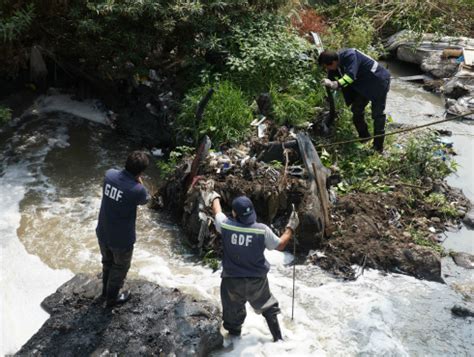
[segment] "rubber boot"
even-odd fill
[[[384,140],[384,136],[380,136],[382,137],[378,137],[374,138],[373,142],[373,146],[374,150],[379,151],[377,152],[382,153],[383,151]]]
[[[131,299],[131,294],[129,290],[127,290],[120,292],[121,293],[115,295],[115,297],[111,296],[111,297],[108,296],[107,298],[106,307],[112,307],[117,305],[122,304],[126,302]]]
[[[271,314],[273,315],[264,315],[265,318],[271,333],[273,337],[274,342],[276,342],[279,340],[283,340],[278,320],[278,316],[275,314]]]

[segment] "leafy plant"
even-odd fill
[[[294,88],[284,91],[277,90],[273,85],[270,90],[276,123],[280,125],[287,124],[294,126],[299,126],[306,122],[312,122],[316,115],[318,107],[320,107],[324,101],[325,93],[319,86],[311,90],[301,90],[298,88]]]
[[[22,8],[15,10],[12,14],[8,16],[0,9],[0,39],[5,43],[12,42],[16,40],[20,40],[22,35],[28,30],[35,16],[35,8],[34,4],[29,3],[23,10]]]
[[[271,167],[279,171],[282,169],[283,169],[284,166],[282,162],[277,160],[272,160],[269,164]]]
[[[347,48],[355,48],[375,58],[379,57],[383,52],[383,47],[376,38],[376,32],[370,20],[364,16],[343,18],[340,20],[333,23],[326,32],[322,34],[322,39],[326,46],[326,48],[334,49]]]
[[[157,165],[160,171],[160,177],[165,178],[169,176],[175,170],[176,166],[183,156],[191,154],[195,150],[191,147],[187,146],[179,146],[174,149],[176,150],[171,151],[167,160],[163,161],[164,160],[157,161]]]
[[[213,249],[207,251],[204,256],[203,259],[203,263],[208,266],[215,271],[219,268],[220,259]]]
[[[394,182],[418,185],[418,181],[426,177],[433,179],[442,179],[455,170],[454,161],[449,159],[442,146],[436,142],[436,136],[429,132],[425,132],[412,135],[396,145],[392,145],[394,138],[390,136],[386,137],[386,143],[385,147],[386,155],[375,154],[370,147],[371,141],[365,144],[357,142],[345,144],[335,147],[327,146],[324,162],[329,163],[336,163],[344,180],[337,188],[342,194],[354,190],[364,192],[381,192],[390,190]],[[350,119],[351,113],[343,108],[342,114],[337,123],[337,132],[335,141],[344,141],[353,139],[357,137]],[[446,214],[452,214],[447,207],[443,206]],[[371,119],[366,121],[371,127]]]
[[[440,212],[449,217],[453,217],[454,218],[458,217],[458,213],[456,209],[456,208],[449,204],[447,200],[445,195],[441,193],[432,192],[425,198],[425,202],[429,204],[434,206]]]
[[[446,255],[446,253],[443,247],[439,244],[428,239],[420,232],[414,228],[410,228],[409,231],[413,240],[414,243],[418,245],[428,247],[439,253],[442,257]]]
[[[230,51],[226,64],[231,73],[231,78],[243,88],[253,95],[269,90],[272,84],[280,87],[297,86],[309,89],[314,81],[312,70],[312,61],[308,55],[311,50],[311,45],[289,27],[287,21],[277,16],[261,17],[257,19],[251,18],[247,23],[235,26],[230,39],[228,47]]]
[[[229,81],[222,81],[217,86],[214,94],[205,109],[202,120],[199,123],[195,115],[197,106],[199,102],[211,87],[210,85],[206,85],[198,87],[188,92],[182,103],[182,110],[176,121],[178,133],[178,136],[183,140],[189,137],[195,144],[200,137],[207,134],[216,146],[226,142],[237,142],[245,137],[249,130],[253,115],[245,97],[244,93]]]
[[[9,121],[11,120],[11,109],[3,106],[0,106],[0,126],[4,125],[5,124]]]

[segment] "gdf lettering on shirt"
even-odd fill
[[[248,235],[233,233],[231,236],[231,243],[235,245],[239,245],[241,246],[245,244],[245,246],[249,246],[252,242],[253,235]]]
[[[123,192],[115,187],[110,185],[111,184],[106,184],[104,190],[104,195],[118,202],[122,196]]]

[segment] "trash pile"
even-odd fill
[[[246,195],[253,201],[259,222],[268,224],[278,234],[284,230],[293,204],[297,208],[301,223],[296,233],[298,241],[298,249],[306,252],[310,249],[316,249],[321,246],[329,224],[329,201],[326,181],[330,171],[323,166],[309,137],[302,133],[296,135],[290,133],[281,137],[281,141],[267,142],[254,138],[248,143],[216,152],[209,151],[211,144],[206,136],[194,156],[185,157],[176,168],[175,172],[159,190],[159,201],[161,206],[171,211],[174,216],[180,219],[189,244],[203,252],[211,250],[220,252],[220,243],[214,228],[212,213],[205,208],[200,193],[208,179],[214,180],[214,188],[221,196],[221,203],[226,214],[230,216],[232,199],[240,195]]]

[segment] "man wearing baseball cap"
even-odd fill
[[[278,238],[267,225],[256,222],[256,213],[252,202],[247,196],[239,196],[232,201],[232,218],[227,217],[222,211],[220,203],[220,195],[209,189],[202,192],[202,197],[206,206],[211,207],[215,217],[215,227],[222,236],[223,251],[221,293],[223,316],[223,326],[232,336],[240,336],[241,328],[246,316],[245,302],[249,302],[257,314],[263,314],[275,342],[282,339],[281,331],[279,325],[277,315],[280,311],[278,302],[270,291],[267,276],[270,266],[264,256],[264,250],[283,250],[292,237],[299,223],[297,213],[293,212],[283,234]]]

